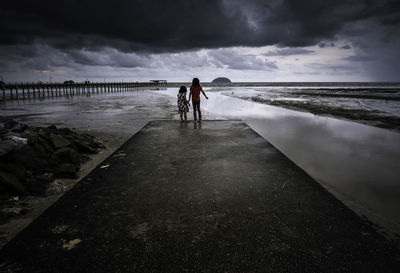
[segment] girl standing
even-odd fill
[[[179,111],[181,121],[186,121],[187,121],[187,113],[189,110],[190,103],[189,102],[186,98],[187,89],[185,86],[181,86],[179,90],[179,92],[177,96],[178,98],[177,102],[178,106],[178,113]],[[184,116],[184,120],[183,120],[183,116]]]
[[[194,114],[194,120],[195,124],[197,121],[197,117],[196,112],[198,112],[199,116],[199,122],[201,122],[202,121],[200,107],[200,92],[204,95],[207,100],[208,98],[207,96],[200,85],[199,80],[198,78],[194,78],[190,87],[189,102],[191,97],[192,97],[193,110]]]

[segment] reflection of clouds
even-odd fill
[[[400,173],[397,165],[400,160],[400,134],[387,130],[339,119],[318,116],[308,113],[290,110],[230,97],[226,95],[227,91],[224,96],[217,92],[208,92],[209,100],[202,99],[201,108],[209,113],[212,118],[242,119],[294,162],[315,178],[340,199],[357,212],[365,214],[371,219],[393,230],[400,228],[400,216],[397,210],[400,205],[400,187],[398,180]]]
[[[246,120],[247,123],[293,161],[335,194],[340,199],[357,211],[366,214],[377,222],[376,215],[385,219],[379,220],[383,226],[393,225],[396,229],[400,227],[400,216],[397,209],[400,205],[400,188],[397,180],[400,175],[397,165],[400,158],[400,135],[390,131],[351,122],[324,117],[317,117],[311,118],[303,116],[282,116],[272,119],[252,119]]]

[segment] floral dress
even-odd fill
[[[187,103],[186,102],[185,97],[186,99],[186,93],[180,93],[177,95],[178,99],[177,101],[178,105],[178,110],[180,113],[184,113],[189,112],[189,108]]]

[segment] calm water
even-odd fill
[[[205,119],[241,119],[312,176],[320,183],[356,212],[383,226],[391,233],[400,233],[400,194],[400,134],[389,130],[372,127],[353,122],[270,106],[224,95],[221,93],[241,88],[237,86],[220,88],[209,87],[205,89],[211,99],[202,101],[201,105]],[[130,135],[136,132],[151,119],[179,119],[176,110],[176,98],[177,88],[170,88],[166,90],[154,91],[146,90],[123,93],[101,94],[88,97],[59,98],[51,100],[24,102],[11,102],[0,105],[1,115],[14,116],[28,123],[43,125],[56,124],[88,131]],[[247,86],[243,89],[256,92],[257,86]],[[192,119],[192,111],[188,115]]]

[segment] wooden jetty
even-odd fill
[[[90,82],[86,81],[82,83],[76,83],[72,81],[66,81],[62,83],[45,83],[41,82],[33,83],[7,83],[1,82],[0,87],[2,94],[2,100],[28,99],[33,98],[55,97],[58,96],[84,94],[102,93],[111,92],[109,93],[117,92],[134,91],[140,88],[155,87],[167,87],[167,80],[153,80],[148,82]]]

